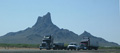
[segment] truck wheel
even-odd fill
[[[42,50],[41,47],[40,50]]]
[[[95,48],[95,50],[98,50],[98,48]]]
[[[53,50],[58,50],[54,48]]]
[[[49,48],[46,50],[51,50]]]
[[[92,50],[92,48],[87,49],[90,50]]]
[[[78,48],[77,50],[79,51],[81,49]]]
[[[73,49],[76,50],[78,49]]]
[[[89,49],[87,50],[91,50],[93,49]]]

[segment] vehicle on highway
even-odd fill
[[[53,50],[64,50],[62,49],[66,50],[67,48],[67,46],[63,43],[54,43]]]
[[[54,39],[52,35],[47,35],[45,36],[44,37],[41,44],[40,45],[40,50],[44,49],[51,50],[49,49],[58,50],[64,50],[62,49],[66,50],[67,46],[66,47],[64,43],[53,43],[53,39]]]
[[[79,50],[80,49],[78,45],[74,42],[72,42],[68,45],[67,50]]]
[[[44,37],[40,46],[40,51],[41,49],[45,49],[49,50],[53,48],[53,39],[52,35],[48,35],[44,36]]]
[[[81,40],[80,45],[80,49],[87,50],[87,49],[90,50],[94,49],[97,50],[99,46],[98,45],[98,41],[93,38],[85,37]]]

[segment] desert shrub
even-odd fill
[[[99,47],[99,49],[120,49],[120,47]]]
[[[38,48],[39,46],[39,44],[12,44],[0,43],[0,47],[12,47],[25,48]]]

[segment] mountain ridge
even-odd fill
[[[97,39],[100,43],[98,44],[101,46],[120,46],[118,44],[113,42],[109,42],[105,40],[102,38],[96,37],[90,34],[89,32],[85,31],[80,35],[78,35],[75,33],[67,29],[61,29],[52,23],[51,16],[50,12],[47,13],[47,14],[43,16],[39,16],[36,23],[30,28],[25,28],[27,29],[16,32],[12,32],[8,33],[3,36],[0,37],[0,43],[15,43],[30,44],[37,44],[41,43],[43,36],[46,35],[52,34],[54,37],[54,42],[61,42],[66,43],[75,42],[79,43],[83,36],[92,37],[90,38],[95,38],[96,41]]]

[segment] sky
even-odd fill
[[[79,35],[83,33],[84,31],[88,31],[90,33],[95,36],[104,38],[106,40],[111,42],[115,42],[119,44],[120,44],[119,38],[120,36],[120,2],[119,0],[0,0],[0,36],[2,36],[9,32],[15,32],[26,29],[26,28],[31,27],[36,23],[38,16],[42,16],[49,12],[51,13],[51,16],[52,22],[60,28],[68,29],[68,30],[72,31],[77,34]]]

